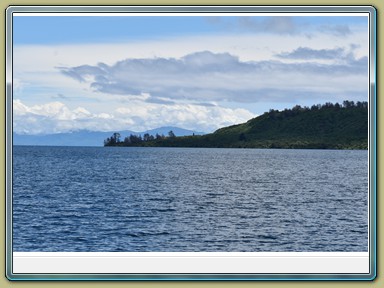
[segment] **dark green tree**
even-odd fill
[[[149,133],[145,133],[143,136],[143,141],[147,142],[150,141],[150,134]]]
[[[114,132],[112,137],[113,137],[115,143],[119,143],[120,141],[120,137],[121,137],[120,133],[116,132]]]
[[[245,133],[241,133],[239,136],[239,140],[242,141],[246,141],[246,138]]]

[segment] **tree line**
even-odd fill
[[[174,138],[176,137],[175,133],[171,130],[166,137],[164,134],[158,134],[152,135],[148,133],[143,134],[143,136],[135,134],[131,134],[123,139],[122,141],[120,133],[116,132],[110,137],[104,140],[104,146],[139,146],[147,142],[159,141],[161,140]]]
[[[311,111],[321,110],[332,109],[347,109],[356,108],[367,109],[368,107],[368,102],[364,101],[357,101],[357,102],[345,100],[342,104],[328,102],[324,104],[319,104],[313,105],[310,107],[306,106],[302,107],[299,105],[297,105],[290,109],[285,109],[280,112],[279,110],[270,109],[269,112],[265,112],[264,115],[268,114],[279,113],[280,113],[284,115],[291,116],[296,114],[300,112]]]

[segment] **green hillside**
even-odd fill
[[[179,147],[209,147],[232,148],[269,148],[336,149],[367,149],[368,145],[368,102],[362,102],[344,101],[342,105],[329,103],[322,105],[315,105],[310,108],[297,106],[281,111],[271,110],[258,117],[252,119],[245,123],[219,129],[213,133],[200,136],[172,137],[162,137],[136,143],[125,143],[121,142],[111,146],[134,146]]]

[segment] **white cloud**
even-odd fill
[[[217,106],[207,106],[195,104],[181,104],[171,105],[148,103],[140,101],[135,101],[126,106],[120,107],[109,113],[93,113],[82,107],[71,110],[67,106],[60,102],[53,102],[40,105],[27,106],[18,99],[13,101],[13,124],[14,132],[24,134],[46,134],[72,131],[84,129],[96,131],[109,131],[126,130],[141,131],[166,126],[177,126],[183,128],[207,132],[211,132],[221,127],[245,122],[250,119],[256,116],[245,109],[238,108],[236,109],[225,108]]]
[[[13,100],[13,128],[15,133],[30,134],[45,134],[72,131],[70,130],[88,129],[93,130],[98,127],[102,129],[107,127],[103,121],[105,119],[112,119],[113,117],[107,114],[93,114],[84,108],[81,107],[71,110],[64,104],[60,102],[53,102],[40,105],[27,106],[18,99]]]
[[[19,116],[24,115],[30,112],[30,108],[22,103],[19,99],[15,99],[14,101],[13,99],[13,112],[14,116]]]
[[[122,116],[119,117],[128,117],[136,120],[136,124],[138,127],[144,127],[144,130],[155,128],[162,126],[176,126],[188,129],[210,132],[222,127],[245,122],[250,119],[257,116],[245,109],[238,108],[236,109],[225,108],[217,106],[207,106],[192,104],[178,104],[172,105],[150,104],[147,103],[141,107],[139,104],[128,107],[119,108],[116,112]]]

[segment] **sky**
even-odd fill
[[[122,16],[13,16],[13,131],[22,134],[49,134],[80,130],[105,131],[131,130],[139,132],[164,126],[172,126],[204,132],[212,132],[221,127],[245,122],[272,109],[280,110],[298,105],[307,106],[329,102],[356,101],[368,101],[368,18],[364,16],[281,16],[260,16],[256,15],[234,16],[211,14],[207,16],[190,15],[186,16],[139,16],[133,14]]]

